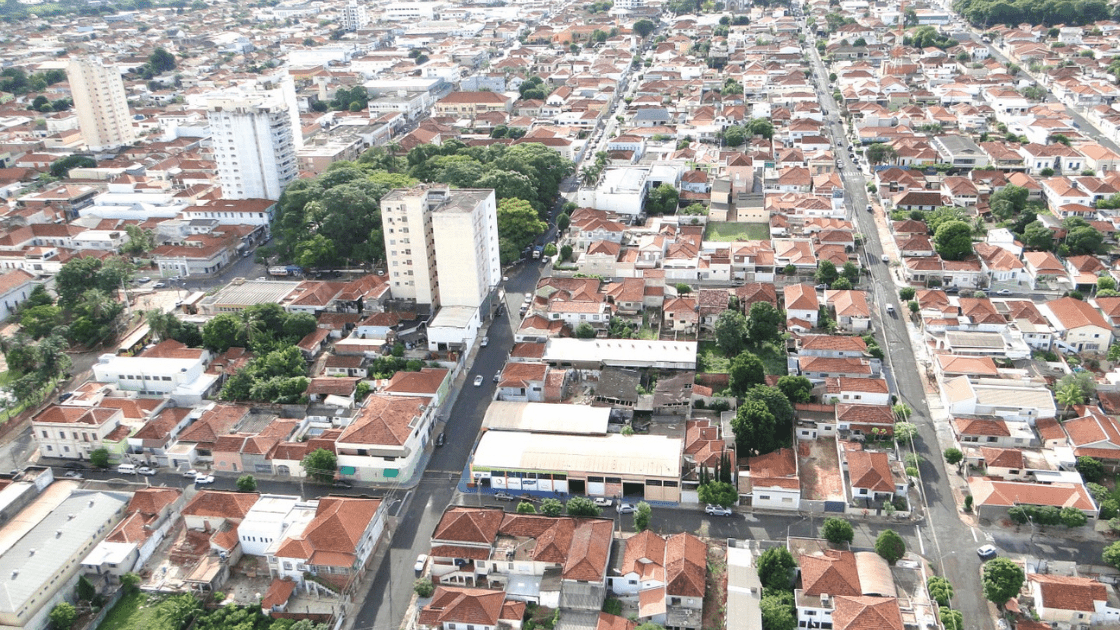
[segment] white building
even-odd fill
[[[501,278],[498,242],[495,195],[492,189],[452,189],[445,185],[421,185],[410,189],[398,189],[383,197],[381,202],[386,250],[393,297],[414,299],[417,303],[478,309]]]
[[[298,176],[299,164],[296,154],[297,144],[294,136],[300,131],[293,127],[290,106],[280,90],[250,94],[216,96],[207,100],[208,122],[223,195],[227,199],[278,199],[286,186]]]
[[[237,527],[238,537],[244,553],[257,556],[266,556],[269,547],[278,543],[294,525],[299,532],[312,520],[316,506],[292,495],[284,495],[262,494]]]
[[[581,187],[578,193],[578,201],[579,205],[624,215],[634,216],[641,213],[650,188],[650,169],[646,167],[607,168],[600,178],[599,183],[593,188]]]
[[[83,140],[91,151],[103,151],[131,144],[136,138],[128,106],[122,78],[118,66],[106,64],[100,57],[72,58],[67,68],[67,75],[75,110],[77,114]]]
[[[350,0],[343,9],[342,24],[344,29],[350,31],[355,31],[364,28],[369,22],[365,5],[356,0]]]
[[[200,401],[217,380],[217,375],[205,373],[210,357],[209,350],[189,348],[174,340],[166,340],[136,356],[132,357],[104,354],[93,367],[94,377],[98,382],[116,384],[121,390],[138,392],[143,396],[170,396],[182,404],[192,404]]]
[[[438,19],[442,3],[426,2],[396,2],[385,5],[382,18],[387,21],[406,21],[413,22],[417,21]]]

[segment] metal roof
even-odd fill
[[[487,431],[480,440],[471,466],[476,470],[515,470],[597,474],[645,478],[645,477],[678,479],[680,475],[681,440],[658,435],[629,435],[613,434],[602,436],[543,435],[525,432]]]
[[[525,402],[493,401],[487,409],[484,420],[484,428],[494,430],[573,434],[594,434],[603,435],[607,434],[611,407],[593,407],[586,405]]]

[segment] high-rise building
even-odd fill
[[[350,0],[343,10],[342,25],[345,30],[352,31],[356,31],[364,28],[368,23],[368,18],[365,5],[361,4],[360,0]]]
[[[223,196],[228,199],[263,198],[277,200],[288,183],[298,176],[295,135],[300,132],[293,128],[289,107],[280,91],[268,91],[210,97],[207,102],[209,128]]]
[[[122,78],[118,68],[97,57],[72,58],[67,68],[68,81],[83,140],[91,151],[101,151],[113,149],[130,144],[137,138],[129,111]]]
[[[393,296],[397,298],[414,299],[416,303],[477,308],[483,304],[491,290],[499,283],[501,275],[495,194],[492,189],[452,189],[442,183],[395,190],[381,198],[381,204],[388,270]]]

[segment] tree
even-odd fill
[[[647,19],[637,20],[632,26],[632,29],[639,37],[644,39],[646,37],[655,30],[655,26],[653,22]]]
[[[723,140],[727,147],[737,147],[742,145],[745,141],[747,137],[747,131],[744,127],[737,125],[733,125],[723,130]]]
[[[516,512],[519,514],[537,514],[536,506],[532,502],[526,501],[520,501],[516,507]]]
[[[136,225],[126,225],[125,230],[130,239],[121,247],[121,252],[129,255],[138,256],[149,252],[156,247],[155,236],[153,230],[143,229]]]
[[[876,552],[890,564],[894,564],[906,554],[906,545],[902,538],[894,530],[887,529],[882,531],[876,539],[875,548]]]
[[[907,422],[896,422],[893,428],[893,436],[896,441],[905,444],[911,442],[917,434],[917,427],[913,423]]]
[[[897,151],[889,145],[881,143],[872,143],[865,151],[865,156],[869,164],[875,165],[889,162],[897,157]]]
[[[257,489],[257,482],[253,476],[247,474],[239,477],[236,482],[236,487],[239,492],[255,492]]]
[[[645,531],[649,526],[652,510],[651,506],[646,501],[641,501],[635,506],[634,519],[634,525],[637,532]]]
[[[104,448],[99,448],[90,452],[89,457],[90,464],[96,468],[107,468],[109,465],[109,459],[110,459],[108,450]]]
[[[1105,548],[1102,554],[1102,560],[1107,564],[1116,568],[1120,569],[1120,541],[1116,541]]]
[[[757,559],[756,567],[760,582],[765,589],[777,591],[789,591],[793,583],[794,576],[793,572],[796,566],[793,556],[785,546],[767,548]]]
[[[768,302],[759,301],[752,304],[748,312],[747,335],[751,343],[757,346],[769,341],[775,341],[781,338],[782,334],[781,330],[784,323],[784,317],[780,311]]]
[[[850,261],[844,262],[844,264],[840,273],[845,278],[854,285],[854,284],[858,282],[860,273],[859,269],[855,264]]]
[[[192,593],[183,593],[168,597],[162,601],[158,609],[157,617],[163,621],[174,630],[179,630],[186,627],[201,610],[201,604]]]
[[[75,168],[95,168],[97,165],[96,161],[91,157],[79,155],[71,155],[52,162],[50,166],[50,173],[52,177],[63,178],[68,177],[69,171]]]
[[[1007,558],[995,558],[985,563],[982,573],[982,579],[985,597],[990,601],[1001,607],[1010,599],[1017,596],[1023,585],[1025,577],[1023,569]]]
[[[337,458],[335,454],[328,450],[320,448],[307,454],[301,462],[301,466],[308,477],[320,481],[331,481],[334,477],[337,465]]]
[[[735,486],[730,483],[718,481],[714,481],[699,486],[698,491],[698,496],[701,503],[730,507],[738,501],[738,492]]]
[[[547,223],[541,220],[530,202],[520,198],[505,198],[498,203],[497,214],[500,254],[502,264],[508,264],[518,259],[523,249],[532,243],[549,228]]]
[[[943,606],[939,608],[939,618],[945,630],[964,630],[963,621],[963,612]]]
[[[56,630],[70,630],[77,618],[78,614],[75,608],[72,604],[65,602],[61,602],[53,607],[49,614],[49,620],[52,627]]]
[[[1090,226],[1086,225],[1070,229],[1065,240],[1065,244],[1069,249],[1071,254],[1079,255],[1084,254],[1097,254],[1102,252],[1103,248],[1103,234],[1098,230]]]
[[[575,336],[580,339],[594,339],[597,335],[596,331],[588,322],[580,322],[576,327],[574,331]]]
[[[671,185],[666,183],[660,185],[648,193],[645,208],[648,215],[661,215],[676,211],[679,201],[679,192]]]
[[[963,460],[963,454],[959,449],[952,447],[945,450],[943,454],[946,462],[951,465],[959,465]]]
[[[34,338],[39,339],[48,335],[63,322],[63,313],[60,307],[48,305],[44,305],[23,309],[19,322],[24,332]]]
[[[1036,220],[1026,225],[1023,232],[1024,245],[1031,250],[1040,251],[1049,251],[1053,246],[1053,231],[1040,221]]]
[[[852,282],[848,278],[841,276],[831,284],[831,289],[836,290],[851,290],[853,287]]]
[[[175,56],[162,47],[157,47],[148,58],[147,63],[156,74],[160,74],[168,72],[175,69],[176,65]]]
[[[578,517],[597,517],[601,514],[601,510],[590,498],[577,496],[569,499],[566,504],[566,511],[569,516]]]
[[[836,544],[850,544],[854,538],[854,529],[850,522],[844,519],[835,517],[830,517],[825,519],[821,531],[823,537],[831,543]]]
[[[559,232],[565,231],[570,225],[570,216],[567,214],[560,214],[557,218],[557,228]]]
[[[734,395],[741,396],[749,389],[755,385],[765,384],[766,378],[765,366],[758,356],[749,352],[742,352],[731,360],[729,372],[729,388]]]
[[[945,260],[961,260],[972,253],[972,227],[962,221],[948,221],[938,227],[933,239],[936,250]]]
[[[802,376],[786,375],[779,378],[776,384],[777,388],[782,392],[791,403],[807,403],[811,401],[812,397],[813,383],[807,378]]]
[[[1072,506],[1066,506],[1061,509],[1060,514],[1060,520],[1062,524],[1071,529],[1075,527],[1084,526],[1087,522],[1087,517],[1082,511]]]
[[[823,260],[819,262],[817,270],[815,274],[815,279],[817,283],[830,286],[839,278],[839,273],[836,269],[835,264],[827,260]]]
[[[1086,456],[1079,456],[1076,461],[1076,469],[1081,475],[1086,483],[1098,483],[1104,477],[1104,466],[1100,461],[1092,457]]]
[[[560,249],[560,261],[566,261],[571,260],[573,253],[573,249],[571,245],[565,244]]]
[[[724,355],[729,357],[738,355],[746,347],[748,331],[748,322],[746,317],[737,310],[727,309],[720,313],[714,325],[714,334],[717,345]]]
[[[544,255],[550,257],[557,255],[557,248],[555,244],[550,242],[545,245],[543,252]]]
[[[951,584],[945,578],[938,576],[930,576],[927,581],[927,589],[931,598],[935,600],[942,607],[949,606],[951,599],[954,595],[954,590]]]
[[[1097,278],[1097,291],[1106,290],[1115,291],[1117,287],[1115,279],[1107,275]]]
[[[430,578],[422,577],[414,581],[414,592],[421,598],[426,598],[431,596],[435,589],[435,588]]]
[[[121,576],[120,580],[122,588],[124,589],[126,593],[130,593],[134,592],[138,589],[141,582],[141,578],[136,572],[129,572]]]
[[[557,517],[562,513],[564,508],[562,503],[558,499],[550,498],[546,498],[541,501],[539,512],[543,515],[553,517]]]
[[[763,630],[795,630],[797,622],[792,601],[792,593],[786,592],[764,594],[759,603]]]
[[[756,118],[749,121],[746,125],[747,132],[751,137],[760,136],[767,140],[773,139],[774,130],[772,122],[768,119],[764,118]]]
[[[55,290],[58,296],[59,305],[66,309],[71,309],[81,302],[88,291],[94,288],[110,295],[121,288],[123,282],[131,273],[131,265],[119,257],[103,260],[93,257],[74,258],[62,266],[55,278]]]
[[[1084,394],[1076,382],[1068,382],[1063,384],[1059,380],[1055,392],[1055,401],[1065,407],[1065,413],[1068,414],[1069,410],[1072,406],[1081,404],[1084,400]]]

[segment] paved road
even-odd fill
[[[925,526],[920,527],[920,547],[956,588],[957,598],[952,604],[963,612],[967,630],[992,630],[993,624],[982,596],[982,586],[978,575],[979,559],[974,551],[984,538],[960,520],[925,398],[924,387],[912,349],[904,319],[886,314],[886,305],[893,305],[897,316],[903,312],[889,267],[877,261],[884,252],[874,214],[864,211],[868,203],[866,181],[861,171],[844,150],[838,150],[848,206],[863,238],[865,253],[872,276],[873,302],[880,310],[873,315],[882,335],[887,376],[899,398],[913,409],[912,420],[920,429],[913,445],[923,458],[919,470],[928,510]],[[813,64],[818,93],[826,115],[839,117],[840,111],[827,83],[828,74],[815,47],[815,41],[805,43]],[[846,141],[842,123],[831,123],[834,137]]]

